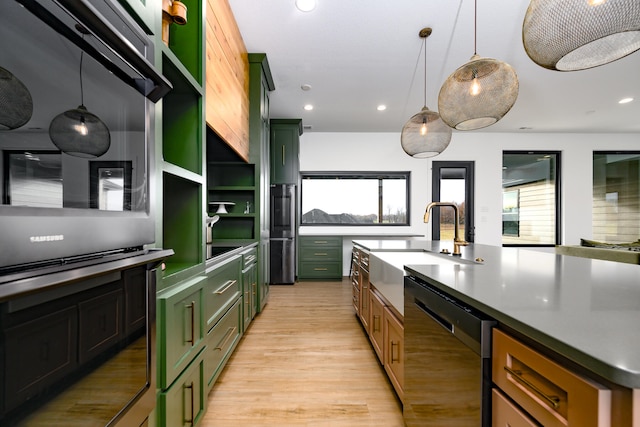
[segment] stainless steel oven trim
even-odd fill
[[[53,0],[80,21],[89,30],[106,43],[112,51],[131,67],[145,77],[145,81],[136,81],[122,72],[119,67],[85,41],[78,34],[63,23],[35,0],[16,0],[58,32],[90,55],[113,73],[153,102],[157,102],[172,89],[171,83],[139,52],[86,0]],[[133,21],[129,22],[133,29]]]

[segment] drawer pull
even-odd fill
[[[186,306],[186,310],[190,310],[190,339],[186,339],[185,341],[193,346],[195,342],[195,301],[192,301],[190,305]]]
[[[314,253],[314,256],[326,256],[329,254],[325,253]]]
[[[185,422],[189,424],[190,426],[194,426],[195,402],[194,384],[192,381],[189,385],[185,385],[184,388],[190,390],[191,411],[191,418],[189,419],[185,419]]]
[[[374,315],[373,318],[373,332],[379,332],[380,330],[380,316],[378,315]]]
[[[537,386],[526,379],[522,375],[522,371],[516,370],[504,365],[504,370],[510,374],[517,380],[523,384],[528,387],[534,392],[541,397],[546,401],[556,410],[559,406],[560,399],[556,396],[551,396],[547,395],[544,391],[540,390]]]
[[[315,240],[314,243],[317,244],[327,244],[328,242],[329,241],[323,240],[324,241]]]
[[[223,339],[220,344],[216,347],[215,346],[215,350],[222,351],[222,350],[226,345],[229,339],[232,337],[236,330],[236,327],[231,327],[233,328],[229,328]]]
[[[318,267],[314,268],[314,271],[326,271],[329,269],[325,268]]]
[[[399,362],[399,351],[394,351],[395,348],[398,348],[399,344],[399,342],[397,342],[391,341],[391,346],[390,350],[391,354],[391,364],[393,364],[395,362]],[[394,353],[398,353],[398,357],[394,357]]]
[[[214,292],[214,293],[219,295],[223,294],[231,287],[237,283],[237,280],[229,280],[224,284],[226,285],[224,288]]]

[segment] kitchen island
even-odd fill
[[[586,375],[610,387],[622,387],[629,406],[634,404],[635,412],[627,418],[636,426],[640,424],[640,345],[638,330],[640,323],[640,266],[613,262],[557,255],[528,249],[495,247],[486,245],[472,244],[463,248],[459,264],[449,262],[437,265],[405,265],[406,272],[497,320],[499,327],[573,371]],[[452,243],[447,241],[403,240],[394,241],[354,240],[354,245],[372,254],[399,251],[410,252],[425,251],[438,253],[443,247],[451,250]],[[387,286],[383,286],[387,301],[396,301],[403,292],[403,286]]]

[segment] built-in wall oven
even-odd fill
[[[154,68],[156,50],[151,39],[117,0],[3,0],[0,15],[0,230],[2,245],[0,252],[0,425],[140,426],[155,404],[154,332],[156,268],[171,252],[151,249],[155,242],[155,103],[171,89],[171,83]]]
[[[497,322],[417,277],[405,275],[404,288],[404,309],[405,381],[403,413],[406,427],[487,427],[491,426],[491,359],[491,329]]]
[[[116,0],[3,0],[0,16],[0,169],[0,235],[7,250],[0,251],[0,273],[69,262],[87,255],[138,248],[155,241],[153,148],[155,144],[153,119],[155,102],[171,89],[171,84],[153,66],[155,45]]]

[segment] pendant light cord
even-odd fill
[[[424,60],[424,105],[426,108],[427,90],[427,77],[426,56],[426,38],[427,37],[423,38]]]
[[[84,51],[81,51],[80,62],[79,71],[80,83],[81,101],[81,105],[84,105],[83,98],[83,82],[82,75],[83,61],[83,57]]]
[[[474,0],[474,56],[477,55],[477,0]]]

